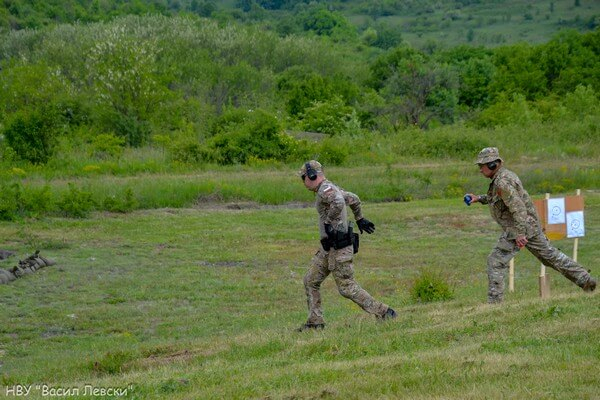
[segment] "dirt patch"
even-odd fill
[[[213,267],[217,268],[218,267],[244,267],[248,265],[245,262],[241,261],[221,261],[217,262],[199,261],[197,264],[201,266]]]
[[[172,351],[166,351],[166,349],[156,349],[156,353],[152,354],[149,354],[145,357],[131,362],[127,365],[128,369],[148,369],[175,363],[186,363],[196,358],[203,357],[209,357],[223,350],[222,348],[212,348],[210,349],[187,349]]]
[[[290,202],[278,205],[261,204],[261,203],[249,201],[231,202],[226,202],[218,201],[218,196],[202,196],[197,199],[193,208],[207,210],[265,210],[288,209],[299,209],[313,207],[315,203],[309,202]]]

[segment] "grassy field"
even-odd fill
[[[364,203],[363,213],[378,225],[374,235],[363,237],[355,263],[357,281],[373,295],[397,309],[399,316],[395,321],[380,323],[337,294],[333,281],[328,279],[322,288],[327,328],[321,332],[293,332],[307,318],[302,278],[318,242],[315,209],[298,207],[156,209],[125,214],[96,213],[87,219],[46,218],[39,220],[0,223],[1,248],[15,250],[21,259],[37,248],[58,264],[0,288],[0,398],[13,398],[15,385],[47,385],[46,390],[70,390],[68,398],[187,399],[362,399],[366,398],[447,399],[600,399],[600,295],[587,295],[552,270],[552,299],[540,300],[537,293],[538,262],[528,253],[516,257],[516,292],[507,295],[504,305],[485,305],[487,281],[484,262],[499,233],[485,207],[466,207],[459,198],[393,203]],[[586,237],[579,242],[579,260],[598,277],[600,253],[600,193],[586,190]],[[455,293],[454,300],[425,304],[413,303],[408,291],[423,272],[438,274],[451,284]],[[84,394],[85,387],[128,391],[124,396]],[[573,242],[566,240],[555,243],[570,255]],[[34,387],[28,398],[48,398]],[[4,269],[17,263],[14,257],[0,263]]]

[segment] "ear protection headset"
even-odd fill
[[[495,170],[498,166],[497,160],[490,162],[486,164],[489,169],[491,170]]]
[[[306,175],[311,181],[315,181],[317,178],[317,171],[311,167],[310,163],[306,161],[305,166],[306,171]]]

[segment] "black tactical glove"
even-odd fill
[[[324,224],[325,231],[329,239],[334,240],[335,240],[335,232],[331,224]]]
[[[372,234],[373,233],[375,229],[375,225],[371,222],[365,218],[363,218],[359,220],[358,219],[357,224],[362,235],[363,231],[364,231],[368,233],[368,234]]]

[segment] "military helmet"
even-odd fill
[[[298,176],[308,175],[307,174],[307,170],[309,169],[313,171],[315,173],[321,173],[323,172],[323,168],[321,164],[317,161],[316,160],[312,160],[303,164],[301,168],[298,172]]]
[[[477,165],[485,164],[498,160],[503,161],[499,154],[498,148],[494,147],[486,147],[479,152],[476,163]]]

